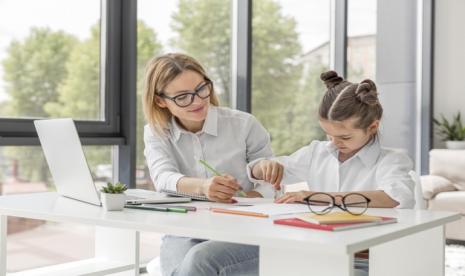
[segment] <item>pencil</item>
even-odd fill
[[[133,209],[146,210],[155,211],[168,212],[187,213],[188,210],[184,208],[180,208],[160,207],[152,207],[136,205],[128,205],[124,207],[127,208]]]
[[[221,176],[221,174],[207,163],[207,162],[203,160],[200,160],[198,161],[215,175],[217,176]],[[247,197],[247,194],[242,190],[242,186],[237,192],[241,197]]]
[[[256,217],[260,217],[265,218],[270,217],[266,214],[253,212],[245,211],[233,210],[229,209],[217,208],[210,208],[210,211],[218,213],[230,214],[239,215],[249,216]]]

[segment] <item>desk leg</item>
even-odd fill
[[[353,257],[343,253],[339,254],[333,254],[297,249],[283,249],[260,246],[260,253],[259,268],[260,275],[273,276],[291,275],[296,276],[305,275],[332,276],[336,275],[341,276],[353,276],[353,269],[354,261]]]
[[[95,238],[95,258],[102,258],[108,260],[118,261],[130,263],[134,262],[134,271],[118,273],[113,275],[139,275],[139,249],[140,235],[138,231],[103,227],[96,227]]]
[[[0,276],[4,276],[6,275],[7,257],[7,216],[1,215],[0,216]]]
[[[445,256],[445,247],[444,226],[437,227],[382,244],[370,248],[369,269],[370,275],[383,276],[389,276],[393,275],[400,276],[414,275],[437,276],[443,276],[445,272],[444,260]]]

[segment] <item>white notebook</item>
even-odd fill
[[[196,200],[206,201],[210,201],[205,195],[199,194],[186,193],[162,189],[161,192],[173,197],[185,197],[190,198]]]
[[[169,196],[164,193],[156,192],[147,190],[139,189],[129,189],[124,192],[127,196],[126,204],[138,204],[149,203],[153,204],[162,203],[173,203],[190,202],[192,198],[186,197],[173,197]]]

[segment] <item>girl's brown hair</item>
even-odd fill
[[[144,82],[143,101],[143,110],[146,119],[151,128],[161,135],[165,135],[169,127],[168,125],[172,115],[170,111],[166,108],[162,108],[157,105],[155,101],[156,97],[161,94],[165,87],[179,75],[185,71],[189,70],[200,74],[204,79],[209,80],[204,69],[198,61],[188,55],[177,53],[170,53],[158,57],[152,58],[147,64]],[[213,85],[211,85],[210,103],[215,106],[219,106],[219,102],[214,90]]]
[[[366,79],[359,83],[352,83],[347,81],[342,78],[334,71],[328,71],[321,74],[320,78],[325,83],[327,90],[319,106],[319,114],[320,118],[333,121],[342,121],[353,117],[358,118],[354,127],[365,130],[376,120],[380,120],[383,113],[383,109],[379,101],[377,89],[375,84],[372,80]]]

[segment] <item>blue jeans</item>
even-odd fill
[[[181,237],[167,235],[163,237],[161,248],[160,262],[163,276],[182,276],[186,275],[195,276],[199,275],[206,276],[214,275],[227,276],[255,276],[259,275],[259,247],[257,246],[239,244]],[[354,276],[368,276],[368,259],[363,259],[355,258]]]
[[[206,275],[237,276],[241,275],[248,276],[254,276],[258,275],[258,265],[259,247],[255,246],[231,243],[181,237],[173,236],[165,236],[162,241],[160,258],[160,262],[163,276]]]

